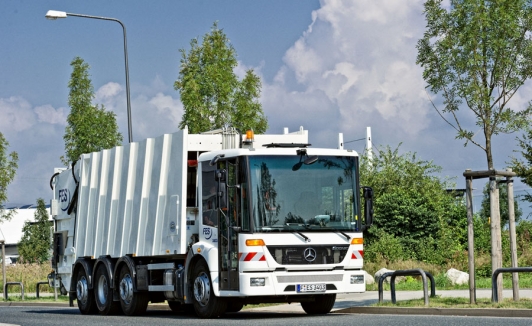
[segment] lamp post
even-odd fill
[[[44,17],[51,20],[55,20],[59,18],[67,18],[67,16],[71,16],[104,20],[113,21],[117,22],[121,25],[123,30],[124,48],[125,67],[126,85],[127,112],[128,126],[128,134],[130,144],[133,140],[132,136],[131,115],[130,95],[129,78],[128,59],[127,46],[126,29],[124,24],[120,20],[112,18],[71,13],[53,10],[49,10]]]

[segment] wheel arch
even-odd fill
[[[72,279],[75,279],[80,269],[83,269],[88,279],[87,281],[88,289],[93,289],[93,273],[94,267],[93,260],[90,258],[78,258],[74,264],[74,267],[72,273]],[[71,281],[70,287],[70,291],[72,292],[76,292],[76,282]]]
[[[193,301],[192,299],[193,295],[194,271],[195,267],[198,263],[203,262],[208,265],[208,264],[205,258],[200,254],[194,254],[196,255],[191,255],[187,257],[186,268],[186,278],[185,278],[187,283],[186,290],[186,298],[185,302],[188,303],[192,303]]]
[[[121,280],[119,280],[119,275],[121,268],[125,265],[127,265],[132,274],[131,276],[133,279],[133,290],[137,292],[137,279],[136,264],[133,258],[129,256],[124,256],[120,258],[119,258],[114,267],[114,272],[112,273],[118,277],[114,278],[113,279],[113,283],[117,283]],[[114,284],[115,286],[118,284]]]
[[[93,278],[91,279],[95,279],[95,274],[97,271],[100,265],[105,265],[107,273],[109,277],[110,283],[110,288],[114,289],[116,285],[115,282],[115,270],[116,260],[108,256],[100,256],[96,261],[94,264],[93,271]]]

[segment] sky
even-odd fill
[[[366,137],[366,127],[371,127],[373,148],[378,149],[388,146],[402,153],[416,153],[417,159],[430,161],[443,168],[440,177],[454,179],[457,188],[466,188],[463,173],[466,169],[487,170],[484,151],[455,138],[455,130],[444,122],[432,105],[430,99],[441,109],[441,96],[426,93],[421,67],[416,64],[416,44],[426,28],[422,0],[322,0],[288,1],[284,0],[154,1],[78,1],[30,1],[15,0],[0,2],[0,129],[10,144],[9,149],[19,154],[19,167],[15,180],[8,188],[9,203],[34,204],[37,198],[49,199],[53,196],[48,183],[55,167],[62,167],[59,157],[64,154],[63,138],[68,112],[68,83],[71,72],[70,62],[78,55],[88,63],[97,103],[116,113],[118,125],[126,143],[128,139],[123,36],[122,29],[116,22],[74,17],[52,21],[44,18],[47,10],[115,18],[126,25],[133,136],[134,141],[177,131],[183,110],[179,94],[172,86],[178,77],[182,49],[189,50],[191,40],[209,32],[214,22],[225,32],[237,52],[239,66],[234,70],[241,77],[246,69],[253,69],[262,81],[261,103],[269,124],[268,133],[282,133],[284,126],[295,132],[301,125],[309,131],[309,142],[316,147],[337,147],[339,133],[343,133],[345,147],[363,153],[366,141],[355,141]],[[493,152],[496,169],[505,169],[512,156],[520,157],[515,134],[494,136]],[[532,89],[532,83],[527,82],[512,100],[511,106],[519,110],[527,106]],[[466,108],[460,112],[464,125],[476,129],[473,115]],[[475,201],[480,198],[485,181],[475,180]],[[530,188],[516,181],[514,189],[518,195]],[[482,141],[483,135],[479,129],[476,140]]]

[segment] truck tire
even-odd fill
[[[334,305],[336,298],[336,294],[325,294],[323,295],[316,295],[315,301],[305,302],[301,302],[301,306],[306,313],[311,315],[320,314],[325,314],[329,313],[332,309]]]
[[[93,290],[89,289],[88,284],[87,277],[84,267],[79,267],[76,277],[76,299],[78,307],[81,313],[86,315],[89,314],[93,314],[97,312],[97,308],[95,303]]]
[[[184,304],[177,301],[167,301],[169,307],[172,311],[173,313],[178,314],[195,314],[194,308],[192,304]]]
[[[127,265],[124,264],[120,271],[119,278],[119,282],[120,304],[125,315],[130,316],[140,315],[146,312],[149,299],[148,298],[147,293],[141,292],[134,292],[133,287],[133,282],[132,273]]]
[[[120,306],[119,302],[113,300],[113,291],[110,287],[111,283],[107,269],[104,264],[100,264],[96,271],[94,292],[96,305],[101,315],[105,315],[116,314],[120,310]]]
[[[236,301],[238,302],[228,302],[226,312],[229,313],[234,313],[238,312],[242,310],[244,305],[243,303]]]
[[[220,316],[226,311],[227,305],[227,301],[222,298],[216,297],[213,290],[209,270],[207,265],[204,261],[200,261],[195,265],[193,273],[193,292],[194,296],[193,301],[194,305],[194,309],[198,317],[203,318],[215,318]]]

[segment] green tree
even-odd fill
[[[509,223],[508,204],[508,197],[507,184],[503,183],[498,183],[499,191],[499,206],[501,214],[501,226],[505,226]],[[479,216],[485,221],[491,216],[490,210],[489,187],[489,182],[484,186],[483,193],[483,198],[480,211],[478,212]],[[517,223],[522,215],[522,211],[519,207],[518,202],[514,198],[514,212],[515,220]]]
[[[7,194],[7,188],[10,183],[14,180],[18,166],[18,154],[15,152],[7,153],[7,151],[9,144],[1,132],[0,133],[0,223],[5,220],[10,220],[15,212],[15,210],[11,210],[8,212],[3,208],[8,199]]]
[[[191,48],[188,54],[185,49],[179,49],[182,55],[179,76],[173,87],[180,92],[180,97],[184,107],[184,114],[178,128],[188,126],[190,133],[198,133],[224,127],[230,125],[244,132],[252,128],[257,133],[264,133],[268,126],[267,121],[259,101],[261,85],[260,79],[251,69],[246,71],[245,76],[240,82],[233,69],[237,66],[236,52],[223,30],[218,28],[216,21],[211,28],[211,32],[204,35],[202,45],[197,38],[191,40],[190,44]]]
[[[64,137],[65,145],[65,155],[61,157],[61,161],[67,165],[78,160],[81,154],[98,151],[120,145],[123,139],[121,134],[118,130],[115,113],[106,111],[103,105],[93,105],[94,91],[89,73],[89,66],[81,57],[76,57],[70,64],[73,69],[70,80],[68,85],[70,89],[69,98],[69,104],[71,111],[67,119],[67,124]]]
[[[21,240],[18,245],[18,251],[24,262],[31,263],[42,263],[47,262],[50,257],[51,239],[51,230],[52,224],[48,220],[49,216],[43,199],[39,198],[37,201],[37,208],[34,216],[35,222],[26,221],[22,229],[23,233]]]
[[[521,110],[512,110],[508,104],[511,98],[532,74],[532,45],[530,32],[532,25],[532,10],[529,0],[451,0],[449,11],[442,4],[443,0],[427,0],[424,5],[427,24],[423,38],[418,41],[417,47],[418,51],[417,62],[423,69],[423,77],[432,93],[442,94],[445,107],[441,111],[436,108],[443,119],[457,131],[457,138],[465,140],[465,145],[470,142],[482,149],[486,156],[488,169],[493,169],[492,144],[492,136],[501,133],[509,133],[520,129],[526,124],[526,117],[531,111],[531,107]],[[468,119],[471,115],[459,115],[457,111],[465,106],[472,111],[477,127],[469,130],[470,123],[461,123],[459,119]],[[477,128],[483,129],[484,142],[473,139]]]
[[[522,138],[517,138],[518,144],[522,150],[518,152],[520,152],[524,160],[513,157],[510,163],[514,172],[519,176],[522,182],[532,187],[532,128],[528,127]],[[527,194],[522,197],[527,201],[532,202],[532,194]]]
[[[360,183],[365,186],[371,186],[374,191],[374,226],[369,229],[368,240],[368,246],[382,246],[382,241],[397,241],[401,244],[403,249],[395,252],[394,257],[399,253],[404,254],[403,259],[416,259],[439,263],[443,260],[448,259],[454,252],[462,250],[467,241],[465,211],[465,206],[462,201],[446,190],[455,186],[448,181],[442,181],[433,175],[441,170],[439,166],[427,161],[418,160],[415,153],[399,154],[399,147],[394,150],[388,147],[379,150],[379,156],[375,155],[371,161],[365,155],[362,159],[360,170]],[[440,248],[444,243],[446,248]],[[384,233],[391,236],[384,237]]]

